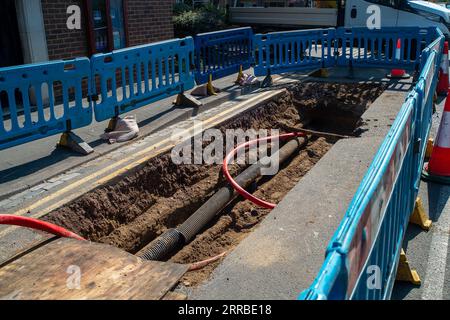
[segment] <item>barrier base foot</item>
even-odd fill
[[[426,151],[425,157],[429,159],[430,157],[431,159],[432,150],[433,152],[434,141],[431,137],[427,142]]]
[[[400,259],[397,272],[396,279],[397,281],[408,282],[409,282],[415,285],[421,285],[421,280],[417,271],[411,268],[406,256],[406,255],[403,249],[401,249]]]
[[[191,95],[193,96],[204,97],[213,96],[217,95],[218,92],[220,92],[220,89],[213,86],[209,84],[205,84],[195,88],[195,89],[191,91]]]
[[[400,76],[389,74],[386,76],[388,79],[395,80],[408,79],[412,76],[410,74],[406,73],[404,75]]]
[[[111,118],[106,129],[104,130],[105,132],[106,133],[114,131],[116,127],[118,119],[118,117],[113,117],[115,118]]]
[[[210,79],[206,86],[207,90],[207,94],[210,96],[212,96],[216,95],[221,91],[216,87],[214,86],[211,79]]]
[[[202,106],[203,104],[193,96],[189,94],[183,93],[179,93],[176,99],[177,100],[173,102],[175,106],[185,106],[189,107],[198,108]]]
[[[239,68],[239,70],[237,78],[235,82],[235,84],[240,84],[241,80],[244,76],[242,64]]]
[[[95,151],[95,150],[91,147],[83,140],[78,136],[72,132],[64,132],[60,138],[60,140],[57,146],[60,147],[68,148],[74,151],[83,155],[87,155]]]
[[[410,223],[415,224],[419,226],[424,230],[429,231],[432,225],[432,222],[429,218],[425,211],[421,198],[417,198],[414,210],[410,218]]]
[[[270,74],[266,76],[263,80],[261,84],[261,88],[267,88],[272,86],[273,84],[273,79],[271,75]]]

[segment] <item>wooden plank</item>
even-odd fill
[[[187,270],[188,266],[170,263],[146,261],[112,246],[69,239],[58,239],[16,260],[0,269],[0,299],[36,299],[40,300],[69,299],[144,299],[149,300],[160,299],[174,286]]]
[[[169,291],[162,299],[163,300],[187,300],[188,298],[185,294],[174,292]]]

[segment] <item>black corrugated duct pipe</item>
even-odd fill
[[[225,186],[219,190],[180,226],[175,229],[169,229],[164,233],[138,252],[137,256],[147,260],[159,261],[164,259],[171,253],[192,241],[195,237],[207,224],[213,220],[220,211],[231,201],[238,195],[231,186]],[[306,144],[307,141],[305,137],[298,137],[286,143],[280,150],[270,157],[264,158],[249,167],[234,179],[241,187],[246,188],[255,180],[261,176],[261,169],[277,163],[280,165]]]

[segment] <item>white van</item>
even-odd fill
[[[443,6],[427,1],[403,0],[347,0],[345,4],[345,26],[351,27],[354,26],[366,26],[369,14],[367,10],[369,6],[374,4],[379,6],[381,10],[381,27],[391,27],[396,26],[400,27],[411,26],[418,26],[422,27],[435,26],[439,27],[446,37],[450,39],[450,10]]]
[[[352,27],[366,27],[368,19],[372,13],[367,9],[373,5],[378,5],[381,11],[381,27],[387,27],[418,26],[422,27],[433,26],[439,27],[446,36],[450,39],[450,10],[443,6],[427,1],[405,0],[290,0],[233,0],[230,9],[230,18],[233,23],[256,25],[279,26],[312,27],[335,27],[339,26]]]

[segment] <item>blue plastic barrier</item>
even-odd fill
[[[269,70],[271,74],[317,68],[320,67],[328,67],[334,65],[334,52],[336,33],[335,29],[331,28],[329,29],[307,30],[300,31],[278,32],[263,34],[258,34],[254,36],[255,58],[255,66],[254,70],[256,76],[263,76],[268,74]]]
[[[201,34],[195,36],[195,62],[196,70],[195,77],[197,84],[202,84],[207,82],[210,75],[212,75],[213,80],[221,78],[238,72],[241,65],[245,70],[251,66],[253,59],[253,46],[252,48],[253,32],[249,26],[244,28],[240,28]]]
[[[193,73],[191,69],[194,47],[194,43],[191,37],[183,38],[118,50],[110,53],[94,55],[91,60],[93,88],[92,89],[96,94],[99,89],[99,100],[94,102],[95,120],[101,121],[115,117],[148,104],[193,88],[195,84]]]
[[[343,220],[328,246],[325,261],[317,277],[311,287],[300,295],[300,299],[316,300],[321,299],[347,299],[366,300],[389,299],[393,288],[402,243],[410,216],[417,196],[426,144],[431,125],[433,96],[437,85],[438,72],[442,56],[444,37],[441,32],[437,32],[438,38],[422,52],[421,73],[417,84],[402,107],[389,133],[380,148],[353,199]],[[374,274],[381,276],[380,287],[372,277]]]
[[[385,28],[378,30],[369,30],[366,28],[339,28],[336,35],[338,40],[335,44],[339,44],[340,54],[336,64],[343,66],[347,66],[351,63],[355,66],[385,68],[396,67],[413,69],[416,65],[420,63],[420,57],[422,50],[429,45],[432,40],[436,38],[436,28],[419,28],[409,27],[407,28]],[[401,42],[400,59],[397,59],[396,54],[397,43],[400,38]]]
[[[88,58],[82,58],[66,61],[59,61],[10,67],[0,69],[0,131],[0,150],[63,132],[89,125],[92,121],[92,107],[90,102],[83,98],[83,84],[86,88],[84,97],[90,94],[90,62]],[[57,100],[62,97],[61,105]]]

